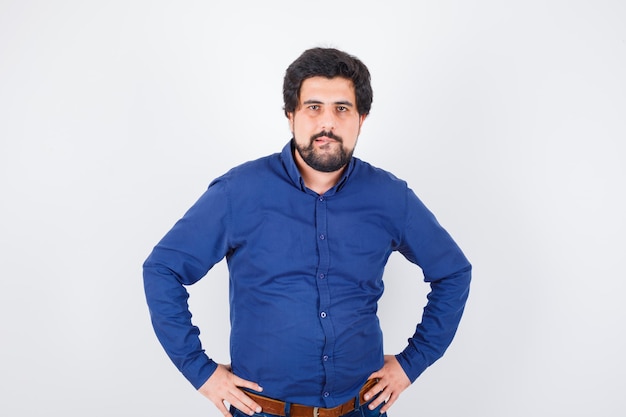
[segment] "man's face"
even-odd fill
[[[365,115],[359,115],[356,105],[356,99],[354,87],[352,81],[341,77],[329,78],[317,76],[309,78],[303,81],[300,90],[300,97],[298,106],[294,112],[288,114],[290,127],[295,139],[296,151],[296,159],[304,162],[315,170],[325,172],[334,172],[344,167],[349,161],[353,153]]]

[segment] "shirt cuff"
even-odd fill
[[[181,371],[188,381],[193,385],[196,390],[200,388],[209,378],[217,368],[217,363],[210,359],[205,355],[200,355],[192,361],[186,366]]]
[[[426,359],[412,346],[407,346],[403,352],[395,356],[407,376],[412,383],[426,370],[429,365]]]

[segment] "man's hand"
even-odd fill
[[[225,404],[227,402],[243,412],[252,415],[256,412],[262,412],[261,407],[257,404],[238,387],[248,388],[258,392],[263,390],[257,383],[245,380],[233,374],[230,366],[219,364],[212,376],[197,390],[203,395],[215,404],[225,417],[232,417]]]
[[[403,391],[412,384],[395,357],[392,355],[385,355],[383,368],[371,374],[368,379],[378,378],[378,382],[366,393],[364,397],[366,401],[373,397],[380,392],[380,395],[370,403],[369,408],[374,409],[384,402],[387,402],[381,409],[381,413],[386,412],[398,398]]]

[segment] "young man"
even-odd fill
[[[468,295],[471,266],[459,248],[405,182],[352,156],[362,125],[369,112],[372,100],[369,71],[360,60],[336,49],[315,48],[304,52],[286,71],[283,87],[285,111],[293,137],[281,152],[238,166],[216,180],[152,251],[144,265],[145,290],[155,331],[168,355],[185,377],[225,415],[230,415],[227,404],[234,415],[300,416],[381,416],[428,366],[442,356],[454,337]],[[420,323],[405,349],[397,355],[384,355],[382,335],[376,312],[383,289],[383,268],[393,250],[421,268],[432,289]],[[186,286],[196,282],[226,256],[230,277],[231,365],[216,364],[203,351],[187,305]]]

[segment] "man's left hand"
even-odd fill
[[[387,411],[399,397],[402,392],[412,384],[397,360],[394,355],[385,355],[383,368],[371,374],[368,379],[378,378],[378,382],[366,393],[364,397],[366,401],[374,397],[377,393],[381,394],[369,404],[369,409],[374,409],[384,402],[387,402],[381,409],[381,414]]]

